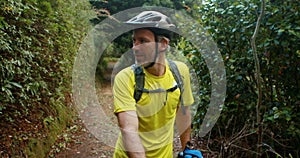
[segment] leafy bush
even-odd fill
[[[70,104],[70,94],[72,66],[75,55],[80,43],[88,28],[88,14],[90,9],[88,3],[83,1],[74,2],[70,0],[65,1],[10,0],[0,2],[0,41],[1,45],[0,50],[0,86],[1,84],[0,97],[1,102],[0,107],[0,122],[3,134],[0,139],[10,139],[13,134],[15,140],[22,144],[22,139],[17,135],[23,130],[30,130],[35,131],[31,128],[38,127],[42,123],[44,119],[50,116],[57,117],[68,104]],[[7,149],[1,150],[11,154],[13,148],[9,144]],[[21,129],[23,125],[29,129]],[[21,147],[18,144],[14,147]]]
[[[224,60],[226,68],[227,84],[227,95],[224,108],[220,117],[215,127],[211,132],[211,136],[212,140],[211,145],[212,150],[218,151],[224,157],[230,156],[241,157],[251,157],[256,150],[257,141],[256,130],[256,115],[257,89],[255,81],[255,74],[254,61],[250,44],[250,40],[253,33],[259,12],[260,2],[256,0],[230,1],[219,0],[221,1],[208,0],[202,6],[194,5],[191,11],[191,15],[200,20],[199,21],[212,36],[217,43]],[[300,27],[299,5],[298,1],[289,0],[283,2],[271,1],[267,3],[266,13],[262,23],[261,29],[258,35],[257,44],[263,80],[263,103],[262,107],[263,111],[263,142],[264,154],[273,155],[273,156],[278,154],[284,157],[290,154],[295,157],[299,156],[300,132],[299,122],[300,92],[299,45]],[[201,57],[199,51],[190,47],[182,48],[182,52],[191,52],[192,57],[191,61],[198,72],[201,82],[200,92],[201,96],[200,108],[197,116],[194,121],[195,127],[200,123],[204,116],[204,112],[207,108],[210,91],[210,79],[207,75],[207,69],[204,62]],[[179,43],[182,45],[189,45],[189,42],[184,40]]]

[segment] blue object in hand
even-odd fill
[[[191,143],[188,143],[184,150],[185,151],[179,152],[178,157],[179,158],[203,158],[202,153],[198,150],[194,150],[189,148],[190,144]]]
[[[184,155],[184,158],[203,158],[202,153],[198,150],[192,150],[187,148],[183,151]]]

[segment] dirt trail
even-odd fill
[[[52,150],[47,157],[64,158],[108,158],[112,157],[113,152],[113,148],[105,144],[100,141],[91,133],[86,129],[84,124],[80,118],[76,119],[73,124],[70,128],[69,128],[60,136],[59,136],[58,140]],[[102,85],[108,85],[103,87],[97,92],[102,95],[100,99],[104,102],[108,103],[106,107],[110,107],[105,111],[112,110],[112,94],[111,90],[110,83],[106,83]]]
[[[74,121],[71,127],[66,130],[63,134],[59,136],[57,141],[48,156],[48,157],[53,158],[108,158],[112,157],[114,149],[100,141],[86,128],[82,120],[78,116],[78,119]],[[104,109],[105,113],[107,113],[112,116],[113,114],[113,103],[111,83],[110,78],[112,70],[114,63],[109,63],[107,71],[104,75],[104,80],[100,82],[97,78],[95,83],[97,92],[97,96],[99,101],[101,105],[103,104]]]

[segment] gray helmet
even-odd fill
[[[162,35],[168,37],[166,38],[170,38],[172,34],[173,31],[175,31],[176,27],[171,21],[170,18],[163,14],[159,12],[155,11],[144,11],[142,12],[136,16],[125,22],[125,24],[128,24],[136,27],[137,28],[145,28],[150,30],[156,35]]]

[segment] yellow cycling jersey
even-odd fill
[[[173,157],[172,152],[173,144],[174,126],[177,109],[180,104],[180,89],[178,88],[170,93],[166,91],[157,93],[143,93],[140,100],[137,103],[133,97],[135,84],[134,73],[132,69],[129,67],[120,72],[116,75],[113,88],[114,98],[114,112],[118,113],[132,110],[137,112],[139,123],[139,135],[140,137],[148,158],[169,158]],[[155,76],[144,70],[145,78],[144,88],[150,90],[162,89],[166,90],[172,88],[177,85],[177,84],[169,67],[166,63],[166,73],[162,76]],[[178,68],[184,84],[184,92],[182,96],[185,105],[191,105],[194,101],[191,90],[190,84],[189,69],[183,62],[175,62]],[[116,146],[114,156],[116,158],[125,158],[127,157],[122,140],[122,136],[120,133]]]

